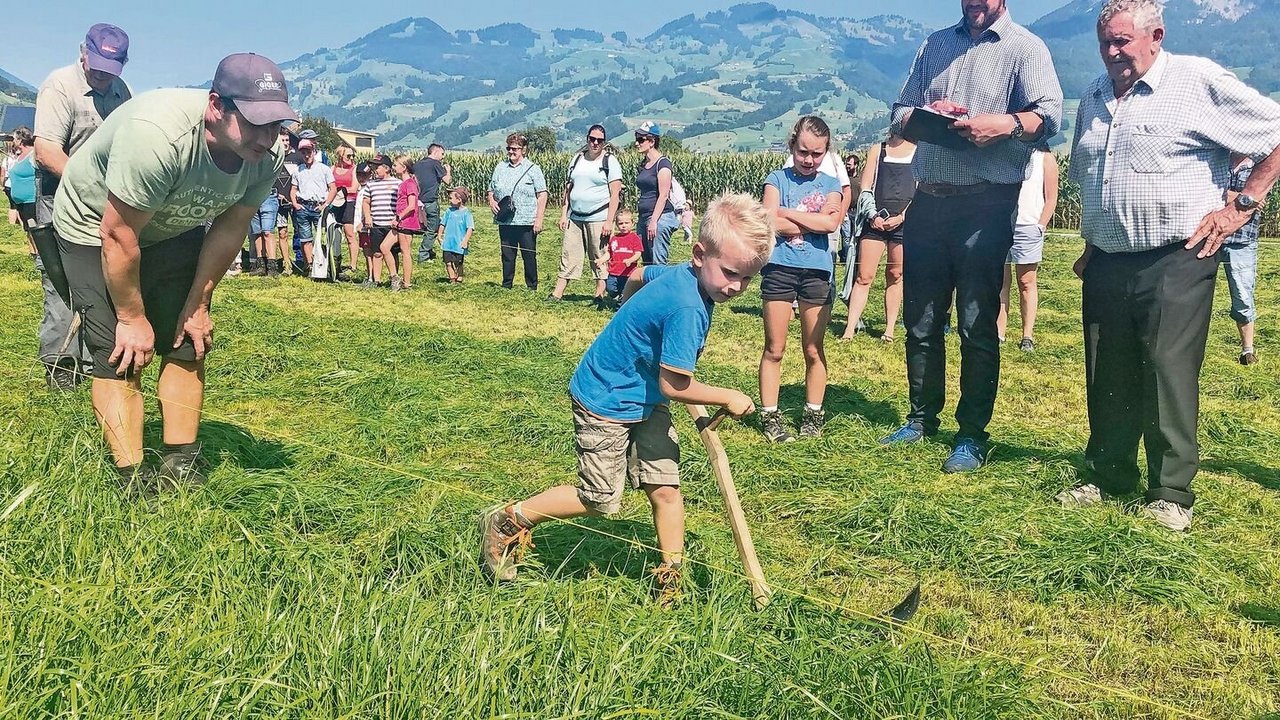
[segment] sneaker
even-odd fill
[[[1256,353],[1251,349],[1242,352],[1239,356],[1239,363],[1244,366],[1249,366],[1257,363],[1258,361]]]
[[[772,443],[782,443],[791,442],[795,439],[786,428],[782,414],[780,410],[765,411],[760,410],[760,419],[765,437]]]
[[[206,464],[201,455],[202,445],[197,442],[190,449],[170,451],[164,454],[155,474],[160,478],[170,480],[174,483],[189,486],[200,486],[206,483],[207,479],[203,471]]]
[[[893,432],[879,439],[879,445],[910,444],[915,443],[924,439],[927,435],[923,424],[917,421],[909,421]]]
[[[116,467],[119,478],[121,489],[128,497],[147,500],[157,497],[161,492],[173,489],[173,485],[168,479],[160,477],[154,469],[139,465],[131,468]]]
[[[487,509],[481,513],[479,520],[481,539],[481,559],[485,568],[496,581],[510,581],[515,579],[519,565],[523,560],[526,551],[534,546],[531,535],[531,529],[523,527],[517,519],[511,505],[498,505]]]
[[[76,390],[80,382],[80,378],[73,366],[57,364],[47,367],[46,374],[47,385],[50,390],[56,392],[70,392]]]
[[[803,412],[798,435],[802,438],[821,438],[825,419],[825,413],[823,409],[813,410],[806,407]]]
[[[663,609],[670,609],[683,597],[683,576],[681,563],[674,563],[664,562],[650,571],[653,576],[652,583],[652,590],[657,604]]]
[[[362,289],[373,289],[377,287],[376,281],[370,276],[365,278],[360,284],[359,287]]]
[[[1035,351],[1035,344],[1032,338],[1028,337],[1023,337],[1019,345],[1019,350],[1026,353],[1031,353]]]
[[[551,303],[559,303],[563,301],[563,297],[554,295],[555,294],[549,294],[545,299],[546,302]]]
[[[604,297],[595,297],[593,302],[594,306],[597,311],[604,311],[607,307],[606,301]]]
[[[1184,532],[1188,530],[1192,520],[1192,509],[1184,507],[1174,502],[1161,499],[1146,504],[1139,512],[1140,516],[1151,519],[1168,529],[1177,532]]]
[[[947,473],[962,473],[976,471],[986,463],[987,449],[984,445],[969,438],[957,438],[951,453],[942,466],[942,472]]]
[[[1102,494],[1100,489],[1097,485],[1090,483],[1084,483],[1058,493],[1054,498],[1062,505],[1068,507],[1084,507],[1102,503]]]
[[[402,278],[398,275],[392,275],[390,282],[390,290],[393,292],[398,292],[403,289]]]
[[[335,279],[340,282],[350,282],[353,278],[353,268],[344,266],[339,271]]]

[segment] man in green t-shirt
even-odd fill
[[[213,325],[209,315],[212,292],[242,245],[251,218],[270,191],[285,158],[278,139],[282,121],[296,121],[281,70],[268,58],[248,53],[228,56],[219,65],[210,91],[179,89],[151,91],[124,103],[68,162],[55,198],[53,224],[74,307],[81,313],[86,344],[94,357],[93,407],[128,488],[148,494],[178,482],[200,482],[197,436],[204,391],[204,359],[211,346]],[[163,357],[157,388],[163,419],[164,452],[159,468],[143,468],[143,403],[140,374],[157,354]]]

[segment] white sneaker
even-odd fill
[[[1168,529],[1177,532],[1184,532],[1188,530],[1192,520],[1192,509],[1183,507],[1176,503],[1164,500],[1156,500],[1146,505],[1140,510],[1139,515],[1153,520]]]
[[[1086,483],[1065,490],[1055,496],[1056,500],[1065,507],[1083,507],[1101,503],[1102,495],[1099,487],[1093,484]]]

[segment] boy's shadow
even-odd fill
[[[283,445],[275,441],[256,437],[241,427],[223,422],[205,419],[200,422],[198,439],[202,444],[201,456],[208,464],[210,474],[229,458],[233,458],[241,468],[265,470],[286,468],[292,466],[292,458]],[[162,421],[157,418],[148,420],[144,426],[144,446],[148,448],[163,448],[163,428]]]
[[[648,581],[649,571],[662,560],[657,551],[632,545],[624,540],[632,538],[646,546],[655,547],[657,543],[652,523],[632,520],[612,520],[604,518],[578,518],[572,524],[555,522],[542,525],[535,536],[537,544],[535,555],[549,577],[563,579],[585,579],[593,576],[604,575]],[[699,564],[685,563],[686,579],[699,589],[711,587],[707,569]],[[699,542],[699,534],[686,530],[686,547]],[[599,534],[592,529],[597,529],[610,535]]]

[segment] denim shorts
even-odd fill
[[[264,200],[251,220],[250,225],[250,234],[254,236],[272,232],[276,229],[279,210],[279,201],[277,195],[271,194]]]
[[[1221,245],[1220,258],[1225,269],[1231,300],[1230,316],[1239,324],[1246,324],[1254,321],[1257,315],[1254,297],[1256,279],[1258,246],[1255,242],[1243,245]]]

